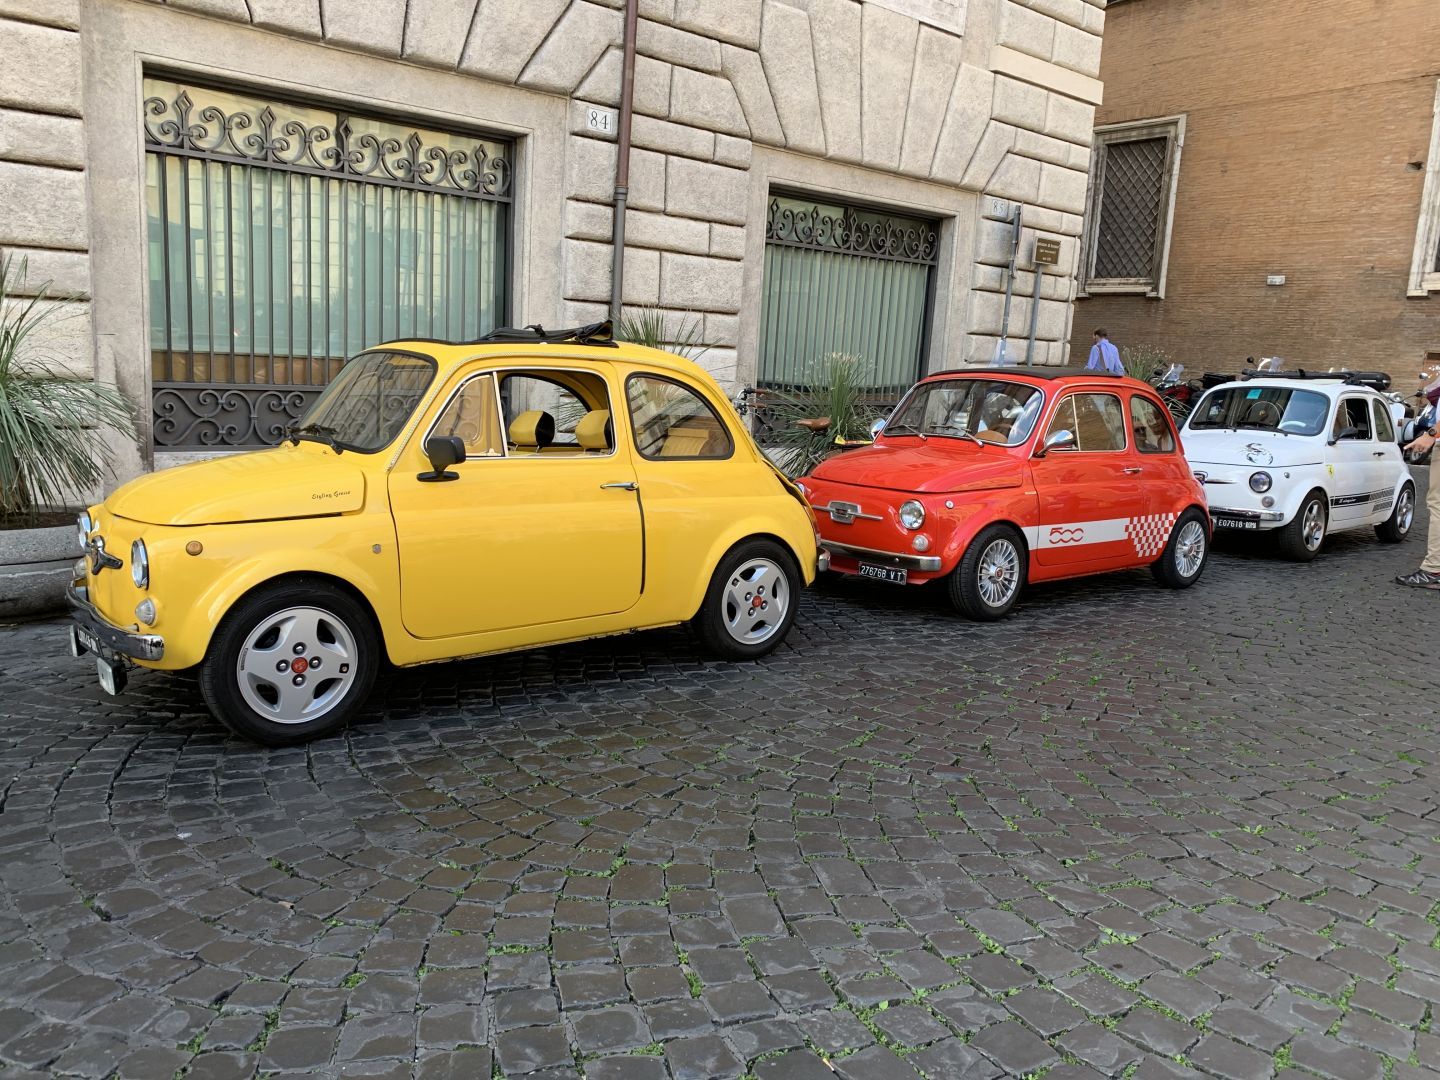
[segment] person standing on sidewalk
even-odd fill
[[[1427,553],[1419,569],[1405,575],[1397,576],[1395,580],[1402,585],[1440,590],[1440,478],[1432,469],[1427,496],[1427,506],[1430,517],[1427,527]],[[1427,452],[1435,445],[1440,434],[1440,428],[1432,426],[1403,448],[1407,451]]]
[[[1111,374],[1124,375],[1124,369],[1118,350],[1108,339],[1108,331],[1103,328],[1098,328],[1093,333],[1094,342],[1086,366],[1087,370],[1103,370]]]

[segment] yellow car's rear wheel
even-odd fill
[[[370,693],[379,659],[378,639],[368,612],[348,594],[323,582],[294,581],[279,584],[246,597],[222,621],[200,670],[200,688],[213,713],[236,733],[266,745],[279,746],[305,742],[343,727]]]

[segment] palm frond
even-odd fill
[[[49,294],[48,283],[34,290],[34,296],[20,297],[28,269],[27,261],[8,256],[0,258],[0,519],[29,520],[41,506],[60,506],[99,484],[113,464],[113,453],[105,433],[112,431],[134,438],[134,415],[128,403],[115,388],[77,377],[67,371],[43,333],[68,318],[63,298]]]
[[[801,376],[803,382],[787,391],[771,391],[766,407],[772,429],[764,442],[775,451],[773,456],[792,476],[802,475],[836,451],[836,440],[858,440],[868,437],[870,425],[881,413],[863,400],[873,380],[872,365],[863,357],[842,353],[831,353],[806,367]],[[827,420],[829,424],[819,431],[801,422]]]
[[[704,334],[701,320],[687,311],[677,315],[659,307],[643,307],[623,312],[617,336],[622,340],[635,344],[667,351],[696,362],[711,347],[703,341]],[[678,318],[672,325],[669,321],[670,317]]]

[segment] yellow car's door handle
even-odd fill
[[[638,490],[638,483],[631,481],[624,481],[622,482],[611,482],[599,485],[603,489],[617,489],[629,491],[634,491]]]

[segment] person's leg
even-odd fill
[[[1427,553],[1419,569],[1396,578],[1397,582],[1404,585],[1440,590],[1440,476],[1431,475],[1427,496],[1427,507],[1429,511],[1429,520],[1427,524]]]
[[[1427,506],[1429,513],[1429,519],[1427,525],[1427,554],[1420,568],[1432,574],[1440,575],[1440,476],[1436,476],[1433,468],[1429,480],[1427,499]]]

